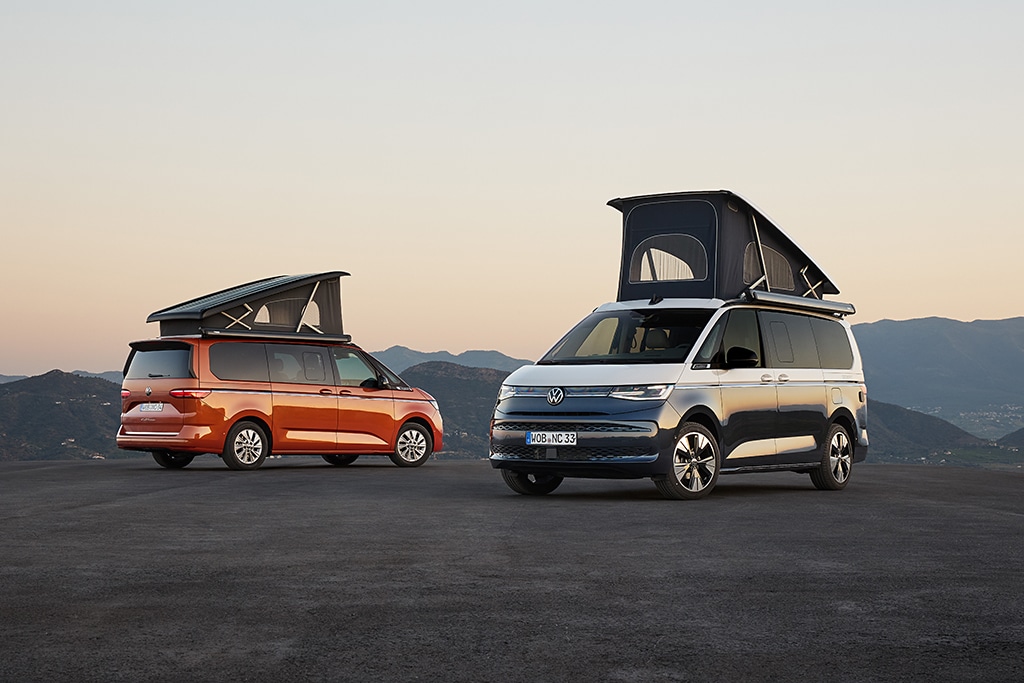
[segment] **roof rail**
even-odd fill
[[[831,314],[839,316],[853,315],[856,311],[854,304],[816,299],[759,290],[748,290],[744,293],[748,301],[771,304]]]

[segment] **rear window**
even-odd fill
[[[853,367],[854,361],[853,353],[845,327],[839,322],[825,319],[813,318],[811,324],[823,368],[832,369],[849,369]]]
[[[174,378],[188,378],[193,376],[191,372],[191,345],[184,344],[180,346],[166,347],[145,347],[133,349],[125,374],[125,379]]]

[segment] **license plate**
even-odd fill
[[[164,403],[160,402],[152,402],[150,403],[142,403],[140,406],[140,412],[162,412]]]
[[[532,432],[527,431],[526,434],[526,441],[527,445],[575,446],[577,442],[577,432],[540,432],[536,431]]]

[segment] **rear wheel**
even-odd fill
[[[262,427],[252,422],[243,421],[236,424],[230,431],[225,443],[222,458],[228,467],[235,470],[253,470],[259,468],[269,454],[269,441]]]
[[[398,434],[394,451],[390,456],[391,460],[400,467],[417,467],[423,464],[430,457],[432,450],[432,437],[424,427],[419,424],[410,422],[402,426]]]
[[[157,464],[164,468],[171,469],[180,469],[185,467],[191,463],[195,456],[187,453],[174,453],[162,451],[153,451],[152,455]]]
[[[667,499],[697,499],[708,495],[717,483],[721,462],[720,450],[714,436],[708,429],[699,423],[689,422],[683,424],[679,431],[673,451],[672,470],[665,478],[655,481],[656,486],[661,494]]]
[[[509,488],[522,495],[545,495],[555,490],[563,482],[563,477],[551,474],[525,473],[502,468],[501,473],[504,481]]]
[[[335,466],[347,466],[354,462],[359,456],[357,455],[348,455],[326,454],[321,456],[325,461]]]
[[[833,424],[829,431],[823,450],[821,463],[818,468],[808,473],[815,487],[820,490],[840,490],[846,487],[851,473],[853,457],[853,446],[846,430],[841,424]]]

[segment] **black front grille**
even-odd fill
[[[566,431],[588,433],[651,433],[653,429],[643,426],[618,423],[591,423],[587,422],[575,423],[541,423],[504,421],[495,423],[493,429],[497,431],[515,431],[519,432],[534,431]]]
[[[624,458],[633,458],[657,454],[649,452],[649,448],[642,447],[622,448],[600,447],[554,447],[513,445],[494,443],[491,451],[496,455],[513,458],[533,460],[576,461],[606,461]]]

